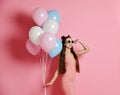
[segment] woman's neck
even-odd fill
[[[71,53],[70,49],[71,50],[70,48],[66,48],[66,53]]]

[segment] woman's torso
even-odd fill
[[[74,79],[76,71],[75,63],[75,59],[72,53],[68,54],[66,54],[65,57],[65,65],[66,71],[63,76],[64,77],[68,78],[72,80]]]

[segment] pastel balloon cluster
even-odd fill
[[[40,49],[42,49],[49,54],[50,57],[52,58],[56,56],[61,52],[62,48],[62,43],[60,39],[55,36],[55,35],[58,31],[59,29],[60,15],[58,11],[54,10],[49,10],[48,12],[43,8],[36,8],[33,12],[32,16],[33,20],[36,24],[36,26],[31,27],[29,31],[29,35],[28,35],[29,37],[26,42],[26,48],[29,53],[33,55],[37,55],[39,53]]]

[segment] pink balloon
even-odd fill
[[[47,11],[45,9],[41,8],[36,8],[33,12],[33,16],[32,14],[34,22],[38,25],[41,26],[42,26],[43,23],[47,20],[48,16]]]
[[[40,46],[38,46],[34,45],[29,39],[26,41],[26,48],[28,52],[32,55],[37,55],[38,54],[40,50]]]
[[[48,53],[55,47],[56,43],[56,38],[54,34],[49,32],[45,32],[45,33],[41,35],[40,40],[40,45],[43,50]]]

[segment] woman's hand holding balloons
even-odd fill
[[[52,85],[53,84],[49,82],[49,83],[44,84],[43,87],[47,87]]]

